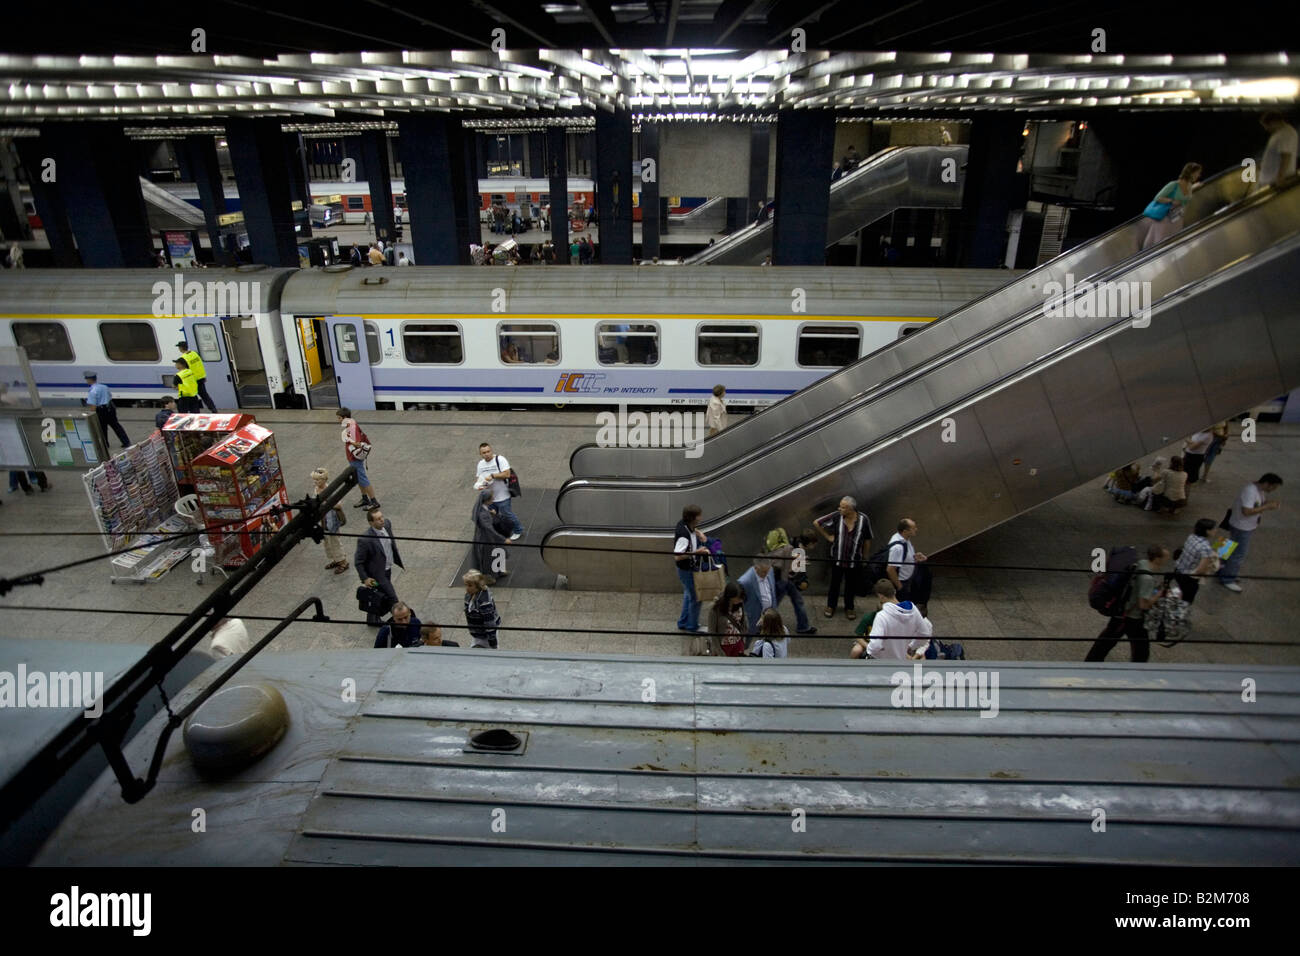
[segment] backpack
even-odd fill
[[[783,528],[777,528],[767,533],[765,540],[765,550],[770,553],[786,546],[790,544],[787,534]]]
[[[1105,572],[1094,576],[1091,581],[1088,594],[1089,605],[1103,615],[1112,618],[1122,616],[1131,593],[1134,571],[1138,558],[1136,549],[1130,546],[1111,548]]]
[[[869,594],[877,581],[888,578],[887,570],[890,545],[886,546],[872,554],[867,560],[865,567],[867,578],[862,582],[862,586]]]

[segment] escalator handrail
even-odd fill
[[[1055,347],[1026,365],[990,380],[937,408],[876,438],[868,445],[823,465],[815,474],[806,474],[769,490],[763,498],[749,503],[741,509],[725,513],[710,523],[710,528],[733,520],[777,497],[783,497],[832,470],[839,470],[856,461],[874,454],[877,449],[909,434],[923,430],[979,396],[1054,362],[1062,355],[1110,335],[1115,329],[1133,322],[1132,317],[1121,317]],[[1262,255],[1281,255],[1300,244],[1300,219],[1290,232],[1266,248],[1216,268],[1168,293],[1151,305],[1151,312],[1166,308],[1175,300],[1193,295],[1202,286],[1219,278],[1225,271],[1255,261]],[[662,529],[642,526],[618,529],[620,534],[641,533],[664,535]],[[542,549],[553,534],[572,529],[584,530],[584,526],[560,525],[543,539]],[[1173,247],[1162,244],[1158,248],[1168,251]],[[1296,187],[1294,181],[1283,189]],[[1253,195],[1264,194],[1263,189]]]
[[[1208,224],[1224,221],[1224,215],[1234,215],[1251,206],[1262,196],[1269,194],[1260,190],[1218,208],[1191,223],[1168,241],[1180,244],[1201,234]],[[1069,250],[1039,266],[951,311],[918,331],[915,335],[923,335],[926,330],[959,314],[978,307],[985,300],[999,294],[1011,285],[1026,281],[1050,267],[1059,259],[1076,251]],[[900,339],[889,343],[813,383],[805,389],[780,399],[735,426],[739,428],[758,420],[764,412],[774,409],[799,395],[859,366],[888,349],[897,347],[905,340]],[[1143,260],[1157,250],[1170,248],[1166,243],[1146,249],[1141,249],[1126,258],[1082,278],[1075,284],[1103,281],[1101,277],[1114,274],[1117,269],[1133,267],[1134,260]],[[1137,224],[1144,217],[1139,215],[1094,238],[1086,246],[1101,242]],[[776,444],[803,430],[808,423],[802,423],[770,438],[764,445]],[[937,362],[950,351],[965,347],[972,340],[964,338],[923,362],[930,363]],[[824,414],[834,415],[845,406],[859,401],[867,393],[859,392]],[[1240,172],[1240,167],[1231,167],[1204,181],[1201,189],[1225,176]],[[570,470],[572,474],[574,458],[584,449],[598,446],[592,441],[576,447],[570,456]],[[572,482],[592,478],[611,479],[617,476],[575,476],[562,485],[560,493]],[[874,385],[870,392],[896,379],[898,375]],[[1005,322],[980,334],[986,335],[1004,326]],[[1015,322],[1021,316],[1012,316],[1007,322]],[[738,459],[729,459],[728,466]]]

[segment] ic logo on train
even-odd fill
[[[554,389],[555,392],[600,392],[604,389],[602,383],[605,378],[604,374],[575,372],[561,374]]]

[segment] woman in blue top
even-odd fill
[[[1188,201],[1194,189],[1198,188],[1202,167],[1199,163],[1186,163],[1178,179],[1169,183],[1162,188],[1144,212],[1143,223],[1145,230],[1139,248],[1144,249],[1163,241],[1182,227],[1182,208]],[[1163,210],[1164,214],[1158,218],[1152,215]]]

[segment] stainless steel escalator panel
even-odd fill
[[[1111,352],[1128,405],[1136,411],[1134,416],[1144,448],[1161,447],[1190,433],[1181,430],[1183,422],[1190,420],[1211,424],[1211,412],[1199,387],[1194,391],[1172,390],[1166,386],[1169,381],[1178,377],[1178,370],[1187,369],[1194,378],[1195,367],[1177,310],[1163,310],[1161,320],[1144,329],[1134,328],[1112,340]]]
[[[930,406],[937,408],[959,400],[973,391],[982,383],[999,378],[998,362],[995,354],[997,349],[1006,347],[999,341],[966,353],[960,361],[949,364],[935,374],[925,376],[921,381],[930,397]]]
[[[1300,321],[1296,321],[1296,276],[1300,273],[1300,269],[1292,273],[1290,282],[1263,285],[1255,290],[1254,301],[1260,313],[1265,316],[1269,338],[1277,363],[1278,372],[1284,383],[1300,382]],[[1290,385],[1272,392],[1274,396],[1282,394]],[[1217,415],[1217,419],[1221,419],[1234,412]],[[1231,407],[1245,408],[1249,403]]]
[[[1239,371],[1257,360],[1252,343],[1269,340],[1269,322],[1259,300],[1242,300],[1225,287],[1215,287],[1204,291],[1195,298],[1195,308],[1185,302],[1178,306],[1193,360],[1209,404],[1209,421],[1219,421],[1239,413],[1258,400],[1254,384],[1242,380]],[[1275,396],[1284,393],[1283,380],[1289,374],[1278,368],[1275,354],[1271,371],[1266,377],[1261,371],[1260,380],[1270,382],[1269,389]],[[1278,354],[1295,353],[1295,339],[1291,349],[1282,348]]]
[[[986,396],[973,410],[991,452],[1013,511],[1019,513],[1043,501],[1045,488],[1074,487],[1093,476],[1080,473],[1076,468],[1054,413],[1043,381],[1036,377],[1017,381]],[[961,441],[960,431],[955,437]]]
[[[907,502],[927,495],[935,499],[944,512],[948,534],[941,539],[927,534],[927,541],[961,539],[976,533],[987,525],[982,523],[991,518],[995,523],[1008,519],[1016,513],[1008,488],[1003,481],[992,449],[973,409],[965,409],[950,416],[954,421],[958,440],[950,442],[943,441],[943,430],[931,424],[912,433],[909,439],[925,478],[923,486],[912,477]],[[894,525],[906,512],[876,514],[876,520],[893,530]]]
[[[1116,460],[1124,464],[1141,457],[1144,452],[1141,433],[1123,390],[1119,374],[1109,348],[1086,349],[1072,357],[1070,363],[1046,367],[1035,377],[1042,385],[1075,471],[1084,476],[1101,474],[1114,469]]]

